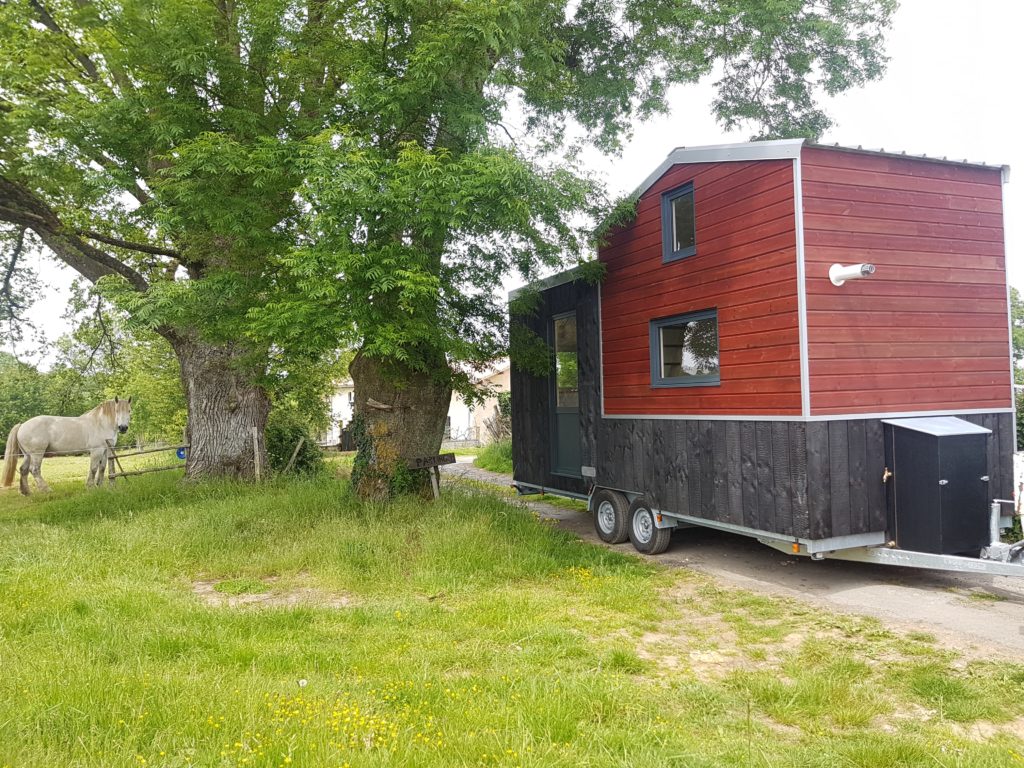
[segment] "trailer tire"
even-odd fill
[[[592,501],[593,515],[595,531],[601,540],[607,543],[614,544],[624,543],[628,539],[629,515],[629,503],[625,496],[619,492],[607,489],[599,489],[593,494]]]
[[[629,508],[629,537],[635,549],[644,554],[655,555],[664,552],[669,546],[672,528],[660,528],[656,526],[655,514],[646,501],[641,497],[633,501]]]

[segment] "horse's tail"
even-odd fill
[[[2,487],[10,487],[13,482],[15,474],[17,461],[20,453],[17,434],[21,424],[16,424],[12,429],[7,440],[4,461],[2,471]]]

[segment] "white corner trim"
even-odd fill
[[[1003,244],[1004,277],[1006,281],[1006,298],[1008,333],[1009,361],[1009,382],[1011,410],[1016,413],[1016,395],[1014,383],[1015,367],[1013,355],[1013,325],[1010,281],[1009,283],[1008,253],[1006,242],[1006,229],[1004,225],[1003,230],[1004,235]],[[1005,223],[1005,184],[1008,178],[1009,167],[1004,165],[1004,182],[1001,188],[1001,215]],[[1013,428],[1013,446],[1017,447],[1017,420],[1015,416],[1012,420]]]
[[[637,188],[633,193],[633,198],[639,198],[663,176],[673,165],[703,163],[787,159],[798,159],[805,139],[784,139],[779,140],[713,145],[693,147],[679,147],[672,150],[666,158]]]
[[[811,395],[810,388],[806,280],[803,198],[802,193],[802,171],[800,154],[793,160],[796,255],[799,343],[799,354],[801,405],[802,416],[807,417],[811,416]]]
[[[954,409],[923,411],[861,413],[851,413],[807,416],[793,415],[714,415],[688,414],[602,414],[602,418],[612,420],[666,420],[689,421],[738,421],[757,422],[778,421],[811,423],[815,422],[869,420],[888,418],[904,418],[934,416],[955,416],[981,414],[1013,413],[1013,408],[983,408],[981,409]]]
[[[604,372],[603,349],[603,322],[602,303],[603,281],[598,284],[598,336],[599,358],[599,377],[600,399],[600,409],[601,417],[605,417],[605,391]]]

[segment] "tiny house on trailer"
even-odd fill
[[[1022,545],[998,544],[999,529],[1010,525],[999,504],[1012,498],[1012,456],[1015,445],[1007,281],[1002,221],[1002,188],[1008,168],[782,140],[673,150],[637,191],[634,219],[611,230],[597,256],[607,269],[599,285],[588,284],[575,269],[534,284],[540,301],[510,321],[544,340],[552,350],[551,374],[540,377],[514,365],[511,379],[515,484],[521,493],[554,493],[588,500],[600,538],[653,554],[665,550],[674,527],[702,525],[751,536],[787,552],[926,567],[1021,573]]]

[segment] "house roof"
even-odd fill
[[[849,152],[907,159],[919,159],[948,164],[1001,170],[1004,184],[1009,180],[1009,165],[991,165],[981,162],[950,160],[945,157],[940,158],[923,155],[913,155],[903,152],[848,147],[837,144],[815,144],[802,139],[784,139],[780,140],[761,141],[691,147],[678,147],[672,150],[661,164],[647,177],[633,193],[633,198],[639,198],[665,174],[673,165],[718,162],[788,159],[798,158],[803,146],[833,149]]]

